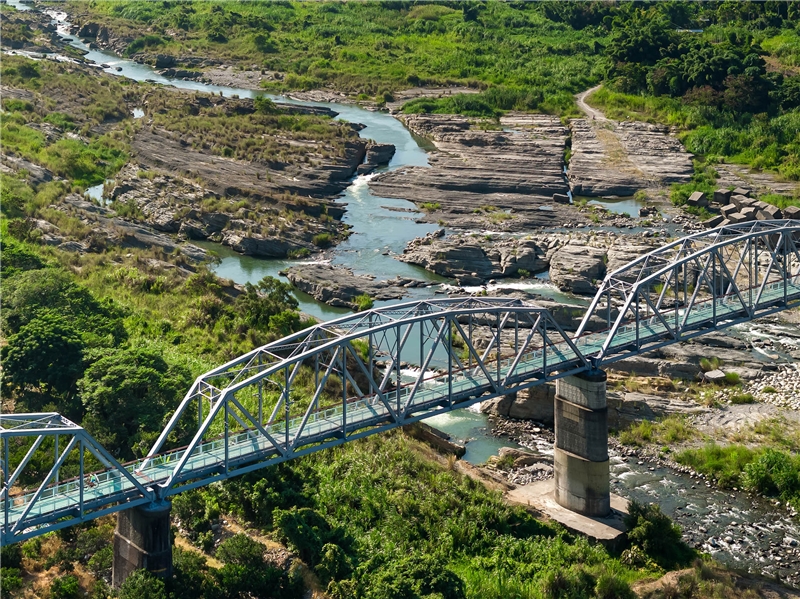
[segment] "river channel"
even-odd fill
[[[794,549],[800,539],[800,529],[785,509],[739,492],[724,492],[705,487],[705,483],[677,473],[671,469],[653,466],[634,457],[623,457],[611,451],[612,491],[627,498],[655,502],[682,527],[687,541],[732,567],[777,577],[796,586],[800,580],[797,565],[800,561]],[[434,286],[412,289],[408,299],[432,297],[437,290],[446,290],[447,281],[420,268],[397,261],[391,255],[401,253],[409,240],[434,230],[437,226],[415,222],[419,215],[413,202],[374,196],[367,185],[369,175],[356,177],[338,201],[348,204],[343,221],[353,228],[349,239],[317,259],[348,266],[358,273],[370,274],[381,280],[399,276],[427,280]],[[426,150],[399,121],[386,113],[367,110],[350,104],[302,102],[279,96],[263,94],[281,102],[329,107],[339,115],[335,118],[366,125],[359,135],[379,142],[394,144],[397,150],[387,169],[396,169],[412,166],[428,166]],[[242,97],[263,95],[256,91],[164,78],[151,68],[106,52],[91,49],[70,33],[66,13],[48,11],[62,36],[70,39],[70,44],[85,52],[85,59],[103,67],[106,72],[140,81],[148,81],[190,90]],[[467,445],[467,461],[481,464],[500,447],[515,444],[493,436],[487,418],[476,409],[466,409],[429,419],[430,423]],[[279,276],[279,272],[294,262],[287,260],[264,260],[240,255],[218,244],[202,243],[203,248],[214,250],[220,258],[216,273],[241,284],[258,281],[265,276]],[[516,281],[506,285],[559,300],[578,304],[582,301],[564,296],[544,278],[523,282]],[[348,312],[325,305],[302,293],[296,293],[301,310],[320,319],[328,320]],[[8,3],[24,11],[28,8],[15,0]]]

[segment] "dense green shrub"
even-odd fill
[[[756,458],[745,466],[742,480],[746,489],[768,496],[780,496],[786,499],[796,499],[800,493],[800,459],[785,452],[773,449],[766,449]]]
[[[628,507],[628,514],[624,517],[624,522],[628,530],[628,539],[632,545],[640,547],[648,556],[665,569],[670,569],[690,563],[694,556],[694,552],[682,541],[680,528],[672,522],[670,518],[661,512],[660,507],[656,504],[642,504],[632,500]]]

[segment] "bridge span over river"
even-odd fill
[[[555,497],[563,506],[588,515],[608,513],[608,464],[604,366],[608,363],[800,305],[800,221],[782,220],[743,223],[701,232],[670,242],[606,276],[575,334],[568,334],[546,309],[515,298],[468,297],[415,301],[368,310],[325,322],[256,349],[198,377],[145,458],[122,465],[78,425],[55,413],[0,415],[2,447],[2,492],[0,496],[0,539],[5,545],[111,513],[121,512],[115,540],[115,583],[137,566],[167,573],[171,568],[168,538],[169,498],[175,494],[496,397],[557,380]],[[19,483],[32,463],[51,469],[26,489]],[[78,455],[79,476],[64,481],[59,473],[70,455]],[[174,447],[178,437],[186,446]]]

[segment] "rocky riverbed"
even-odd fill
[[[572,139],[572,155],[569,163],[568,176],[573,194],[587,196],[604,196],[608,195],[629,196],[641,189],[667,186],[672,183],[687,183],[693,174],[692,157],[666,127],[638,122],[619,122],[607,120],[574,119],[570,124]]]
[[[737,490],[719,490],[713,481],[665,456],[662,452],[622,446],[612,439],[609,449],[612,475],[612,492],[639,501],[657,501],[665,512],[682,528],[685,542],[731,567],[742,569],[753,574],[775,577],[780,582],[796,587],[800,586],[800,574],[797,569],[800,559],[800,528],[796,520],[797,513],[791,506],[755,497]],[[553,430],[541,422],[493,417],[490,421],[492,434],[519,445],[523,449],[501,448],[498,456],[491,461],[494,470],[512,484],[522,485],[551,476],[552,450],[554,439]]]
[[[383,301],[403,298],[410,288],[429,285],[425,282],[406,278],[399,278],[381,281],[370,275],[357,275],[348,267],[319,263],[293,265],[283,273],[295,287],[321,301],[335,307],[345,307],[355,310],[360,310],[371,306],[371,300]]]
[[[458,115],[432,115],[422,114],[397,116],[414,133],[432,140],[437,150],[430,155],[430,167],[408,167],[379,175],[370,181],[370,187],[376,195],[397,198],[413,198],[414,202],[425,210],[424,221],[446,223],[449,227],[517,231],[538,227],[560,226],[566,222],[587,220],[576,215],[569,205],[568,188],[563,173],[563,157],[568,130],[554,116],[510,113],[500,118],[500,126]]]
[[[518,237],[504,237],[497,239],[491,236],[474,234],[460,234],[445,236],[444,229],[410,241],[399,260],[419,265],[439,275],[455,278],[460,285],[479,285],[492,279],[524,276],[549,271],[550,279],[560,290],[576,294],[595,295],[597,282],[602,280],[605,274],[654,249],[660,241],[649,236],[620,234],[610,231],[587,233],[541,233]]]

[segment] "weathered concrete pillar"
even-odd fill
[[[606,383],[607,377],[605,371],[595,370],[559,379],[556,384],[555,409],[555,455],[554,459],[555,489],[555,499],[561,506],[586,516],[606,517],[610,512],[610,499]]]
[[[145,569],[163,579],[172,576],[172,550],[170,528],[170,520],[171,502],[164,501],[118,512],[116,529],[114,535],[114,547],[112,577],[112,585],[118,588],[132,572],[138,569]]]

